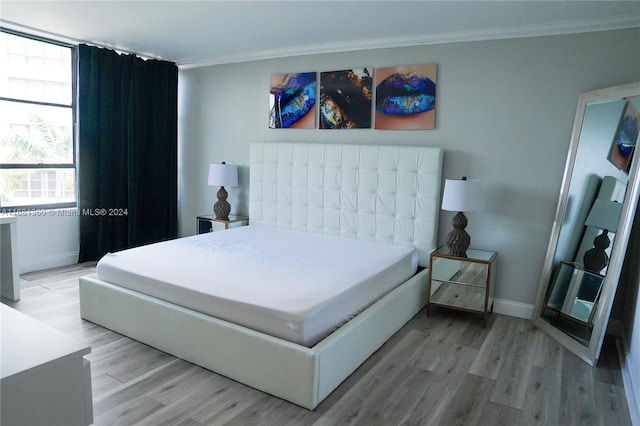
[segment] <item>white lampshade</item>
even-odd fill
[[[477,211],[484,209],[484,186],[480,180],[467,180],[464,178],[461,180],[453,180],[447,179],[445,182],[442,205],[442,210],[461,212]]]
[[[616,232],[621,212],[622,204],[617,202],[601,199],[596,199],[586,220],[585,225],[615,233]]]
[[[236,165],[229,165],[224,163],[220,164],[215,163],[210,165],[208,179],[208,185],[213,186],[220,186],[233,187],[238,186],[238,171]]]

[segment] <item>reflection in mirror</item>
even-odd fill
[[[584,225],[595,199],[615,201],[622,203],[625,193],[629,176],[606,159],[626,103],[624,98],[601,102],[591,102],[586,105],[581,132],[568,194],[567,208],[564,216],[554,260],[555,268],[562,261],[576,261],[581,263],[584,252],[592,247],[593,241],[600,230],[594,228],[586,229]]]
[[[582,258],[584,267],[589,271],[596,273],[600,273],[608,266],[609,258],[607,251],[610,246],[609,232],[616,233],[620,216],[622,204],[618,202],[599,197],[594,202],[592,206],[585,222],[585,227],[601,230],[601,233],[596,236],[593,241],[593,247],[585,252]]]
[[[533,317],[533,323],[593,366],[596,362],[608,320],[638,200],[639,183],[638,162],[634,155],[640,121],[640,82],[628,85],[584,93],[580,96],[558,206],[542,275]]]
[[[541,316],[573,336],[583,344],[589,339],[593,323],[593,317],[602,287],[604,276],[589,271],[577,263],[561,262],[560,266],[550,288],[545,310]]]

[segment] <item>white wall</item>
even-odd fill
[[[581,92],[632,82],[640,77],[640,54],[637,48],[640,29],[572,35],[463,43],[304,56],[207,67],[181,71],[179,89],[180,235],[194,234],[196,215],[212,212],[216,189],[206,185],[208,163],[221,161],[241,165],[240,188],[228,188],[233,212],[248,214],[249,143],[255,142],[288,141],[391,144],[438,146],[445,148],[444,178],[459,178],[463,176],[485,180],[488,190],[486,211],[468,214],[472,247],[499,251],[496,297],[502,301],[501,310],[526,316],[534,301],[557,202],[578,96]],[[268,129],[268,87],[271,74],[284,72],[325,71],[367,66],[375,67],[422,63],[438,63],[436,129],[428,131],[330,130]],[[443,243],[449,230],[452,214],[442,211],[438,240]]]
[[[78,259],[79,243],[79,221],[74,209],[62,209],[60,210],[36,210],[32,213],[17,216],[16,224],[18,239],[18,265],[19,273],[23,273],[57,267],[76,263]]]

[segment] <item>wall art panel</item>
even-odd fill
[[[422,65],[410,65],[380,68],[376,68],[375,81],[376,86],[375,129],[435,129],[436,97],[436,86],[437,64],[424,64]]]
[[[315,129],[316,106],[317,76],[317,72],[304,72],[298,73],[276,74],[272,75],[270,85],[270,107],[269,128],[290,128]]]
[[[638,97],[634,97],[627,101],[626,107],[613,140],[608,157],[609,161],[628,174],[631,162],[640,131],[640,114],[634,105],[632,101],[638,101]]]
[[[372,90],[372,77],[371,68],[360,68],[354,69],[337,71],[321,72],[320,77],[320,93],[319,112],[320,118],[319,123],[320,129],[346,129],[371,128]]]

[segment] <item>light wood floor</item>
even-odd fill
[[[78,276],[94,272],[93,265],[79,265],[22,275],[22,300],[9,305],[90,345],[95,424],[253,425],[538,425],[631,425],[614,342],[607,337],[598,368],[592,368],[542,334],[526,320],[497,315],[492,316],[487,327],[483,329],[481,316],[435,308],[430,318],[422,311],[406,325],[312,412],[236,382],[80,319],[78,299]]]

